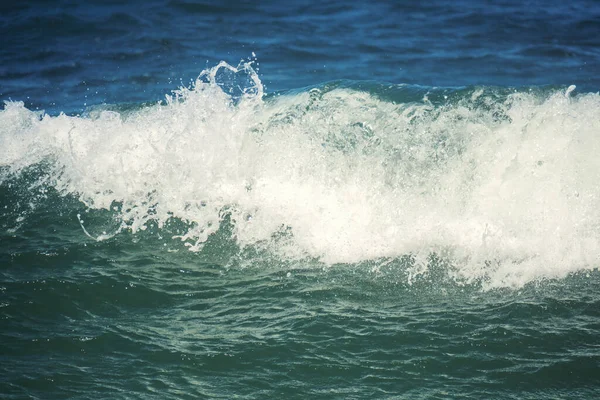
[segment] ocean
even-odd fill
[[[557,1],[316,1],[312,0],[227,2],[179,0],[115,1],[26,1],[0,4],[0,381],[0,399],[594,399],[600,395],[600,5],[593,0]]]

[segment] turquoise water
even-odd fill
[[[593,398],[597,390],[598,323],[597,274],[580,275],[519,290],[482,293],[477,287],[455,287],[437,276],[412,286],[404,285],[398,264],[374,274],[362,266],[322,269],[306,264],[293,267],[258,263],[253,269],[224,268],[187,255],[177,257],[150,251],[140,256],[138,246],[126,245],[76,247],[55,256],[52,264],[65,263],[72,268],[38,268],[26,275],[10,271],[11,283],[5,283],[4,294],[12,304],[3,308],[5,328],[19,333],[18,337],[8,336],[3,342],[3,355],[19,362],[3,368],[4,392],[18,397],[131,398],[266,397],[367,398],[380,397],[413,398],[483,397],[530,398]],[[111,260],[99,258],[98,253],[111,255]],[[82,267],[80,259],[94,260]]]
[[[600,98],[598,94],[597,7],[586,2],[548,6],[502,2],[485,8],[473,2],[399,6],[383,1],[367,5],[294,3],[226,6],[221,4],[155,1],[143,13],[138,5],[58,3],[53,9],[35,7],[33,1],[5,8],[1,21],[7,40],[0,50],[0,94],[5,103],[0,113],[0,393],[2,399],[388,398],[407,399],[595,399],[600,391],[600,240],[598,200],[600,196]]]

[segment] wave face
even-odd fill
[[[316,260],[327,265],[369,262],[373,269],[404,259],[409,282],[431,272],[433,259],[443,259],[447,273],[458,283],[480,282],[485,287],[518,287],[538,279],[561,278],[573,272],[597,268],[600,255],[600,158],[600,95],[591,93],[576,94],[570,89],[537,88],[513,90],[490,87],[445,89],[338,80],[314,87],[265,96],[263,86],[250,62],[233,67],[223,62],[201,74],[193,86],[176,91],[160,104],[130,107],[116,105],[92,108],[84,116],[50,115],[29,110],[21,102],[7,102],[0,114],[0,180],[5,191],[14,192],[23,176],[34,176],[26,183],[31,191],[54,192],[63,198],[75,198],[85,205],[88,213],[68,212],[80,222],[83,234],[98,240],[117,240],[120,236],[149,232],[170,249],[182,241],[191,251],[200,252],[211,237],[233,242],[240,249],[260,249],[285,260]],[[6,220],[6,227],[15,229],[27,215],[15,208]]]

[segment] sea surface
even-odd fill
[[[0,399],[600,399],[600,4],[596,1],[312,1],[27,1],[1,3],[0,7]]]

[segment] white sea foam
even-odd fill
[[[87,117],[38,115],[17,102],[8,102],[0,113],[0,167],[16,172],[47,159],[52,161],[52,182],[60,192],[78,195],[89,208],[118,208],[122,222],[117,231],[145,229],[150,219],[161,226],[174,217],[188,222],[188,230],[177,237],[199,251],[208,237],[219,229],[225,209],[230,213],[236,241],[242,246],[268,245],[282,257],[316,257],[326,263],[350,263],[412,254],[417,260],[414,273],[426,273],[426,255],[441,254],[452,262],[452,274],[461,281],[483,280],[487,286],[520,286],[535,279],[561,277],[571,272],[598,267],[600,255],[600,96],[594,94],[571,95],[572,89],[543,96],[519,91],[505,97],[481,90],[443,104],[432,104],[426,95],[421,103],[396,103],[382,100],[372,93],[340,88],[329,91],[318,89],[263,100],[262,84],[249,64],[234,68],[223,63],[201,75],[193,88],[180,90],[165,103],[131,112],[98,111]],[[286,243],[274,242],[273,236],[285,230],[293,236]]]

